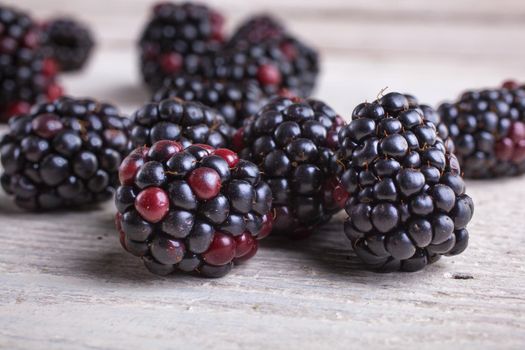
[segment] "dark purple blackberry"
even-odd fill
[[[41,45],[41,34],[35,23],[26,13],[0,5],[0,122],[5,122],[14,115],[28,112],[32,104],[48,100],[52,100],[61,95],[62,91],[55,81],[56,67],[52,61],[45,58]]]
[[[489,178],[518,175],[525,172],[525,90],[508,84],[505,88],[468,91],[462,94],[458,100],[452,103],[443,103],[438,110],[450,131],[450,135],[456,146],[456,154],[466,177],[477,178]]]
[[[153,101],[159,102],[167,98],[177,97],[187,101],[197,101],[218,111],[224,118],[229,125],[236,127],[242,126],[245,120],[249,117],[253,115],[261,108],[265,101],[265,96],[256,82],[247,81],[238,83],[222,81],[208,81],[198,77],[186,76],[179,76],[165,81],[163,85],[154,95]]]
[[[130,148],[127,132],[129,120],[120,116],[117,110],[111,105],[90,100],[80,100],[63,97],[54,102],[37,105],[30,114],[11,119],[9,132],[2,138],[0,153],[4,172],[1,177],[2,186],[8,194],[14,195],[16,204],[21,207],[30,210],[44,210],[74,207],[110,199],[118,183],[118,167]]]
[[[339,170],[335,152],[337,148],[337,133],[344,121],[331,108],[322,102],[311,99],[303,100],[298,98],[292,99],[280,97],[273,99],[255,115],[246,126],[238,131],[235,138],[236,147],[243,150],[240,153],[241,158],[252,161],[259,166],[273,193],[274,211],[274,227],[276,231],[286,232],[292,235],[302,235],[313,227],[330,219],[340,208],[333,200],[332,193],[336,184],[334,179]]]
[[[424,106],[417,106],[413,98],[397,93],[390,93],[375,101],[358,105],[353,112],[352,122],[339,132],[340,149],[339,158],[345,167],[340,180],[350,195],[345,208],[349,216],[345,224],[345,231],[357,255],[370,267],[384,271],[400,270],[405,271],[416,271],[439,259],[441,255],[456,255],[466,249],[468,241],[467,223],[471,220],[474,208],[471,198],[465,194],[465,187],[456,158],[438,135],[435,124],[429,120],[435,117],[434,111]]]
[[[287,33],[283,25],[271,16],[265,15],[259,15],[249,19],[241,25],[227,43],[225,52],[219,55],[212,64],[206,66],[213,67],[215,75],[239,80],[252,79],[258,81],[268,94],[276,94],[282,89],[290,90],[301,97],[308,97],[315,86],[319,70],[319,59],[316,51]]]
[[[140,50],[141,71],[145,83],[154,90],[159,88],[165,78],[183,72],[190,74],[195,74],[201,71],[201,67],[205,58],[215,53],[221,48],[223,39],[223,19],[221,15],[204,5],[187,2],[174,4],[176,3],[163,2],[153,7],[152,15],[141,36],[139,44]]]
[[[282,38],[286,32],[282,23],[271,15],[265,14],[259,14],[250,18],[242,23],[235,31],[229,41],[230,45],[243,41],[245,41],[251,44],[257,44],[264,40]]]
[[[310,95],[315,86],[319,70],[319,59],[316,51],[290,36],[286,36],[282,38],[267,40],[254,44],[247,41],[241,41],[229,44],[229,48],[220,52],[205,67],[205,74],[208,78],[238,82],[249,80],[257,81],[267,95],[277,94],[283,89],[289,90],[300,96],[306,97]]]
[[[132,254],[141,257],[149,270],[156,274],[165,275],[174,271],[195,272],[207,277],[220,277],[228,273],[235,263],[247,260],[255,255],[258,245],[257,240],[270,234],[272,222],[269,214],[272,198],[269,186],[262,180],[257,166],[247,161],[239,159],[236,153],[227,149],[214,149],[206,145],[192,145],[185,149],[179,142],[162,140],[149,147],[139,147],[124,160],[119,171],[121,185],[117,191],[116,204],[118,210],[116,221],[123,247]]]
[[[43,44],[49,55],[58,65],[59,70],[64,72],[75,71],[82,69],[86,63],[93,49],[94,43],[91,32],[87,26],[70,18],[58,18],[52,20],[44,26],[44,42]]]
[[[158,141],[163,140],[174,140],[180,142],[185,147],[195,143],[206,144],[216,148],[226,147],[230,144],[234,131],[233,127],[227,124],[222,116],[213,109],[203,105],[199,102],[191,101],[184,101],[178,98],[169,98],[158,102],[148,103],[135,112],[132,116],[131,131],[131,139],[133,147],[145,146],[149,146]]]

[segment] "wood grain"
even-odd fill
[[[293,241],[271,236],[250,263],[236,268],[229,276],[218,280],[207,280],[181,275],[159,278],[148,273],[139,260],[121,250],[113,226],[112,202],[90,210],[31,215],[15,208],[6,194],[0,194],[0,241],[3,248],[0,257],[0,349],[261,349],[346,349],[350,348],[435,349],[525,349],[525,221],[523,205],[525,177],[494,181],[467,181],[468,191],[475,201],[476,210],[470,229],[472,242],[465,253],[455,258],[446,258],[418,273],[378,274],[366,271],[350,249],[342,231],[343,213],[306,241]],[[434,104],[454,97],[466,87],[491,86],[508,77],[525,78],[525,50],[521,43],[525,33],[525,3],[519,0],[487,1],[350,1],[341,0],[319,1],[243,1],[225,0],[209,2],[229,14],[231,26],[247,13],[271,9],[289,21],[291,27],[323,50],[323,73],[317,94],[347,118],[357,103],[373,99],[382,87],[414,93],[424,102]],[[86,72],[62,78],[69,94],[99,98],[115,103],[128,114],[149,98],[139,82],[134,43],[150,2],[135,0],[91,1],[37,0],[8,0],[43,17],[56,13],[73,13],[94,25],[100,45]]]
[[[524,194],[524,179],[511,179],[498,184],[489,182],[469,182],[469,192],[475,200],[476,212],[471,228],[471,246],[462,256],[444,259],[424,271],[412,274],[378,274],[364,270],[343,237],[341,215],[319,230],[312,239],[298,242],[276,237],[267,240],[252,263],[237,267],[229,277],[218,280],[206,280],[180,275],[161,278],[150,275],[137,259],[125,253],[119,246],[112,222],[113,207],[109,204],[95,211],[36,215],[23,213],[15,209],[3,194],[0,198],[0,239],[5,248],[0,258],[0,348],[39,348],[43,344],[56,349],[111,348],[117,349],[138,348],[171,349],[182,346],[208,347],[230,349],[273,347],[281,349],[299,346],[306,349],[388,346],[394,348],[440,348],[445,347],[518,349],[524,344],[525,270],[523,265],[525,228],[521,199]]]
[[[272,12],[284,20],[291,29],[324,51],[341,51],[345,53],[376,55],[432,55],[461,57],[465,60],[491,59],[506,62],[521,62],[519,58],[525,54],[525,47],[519,44],[525,35],[525,4],[518,0],[499,0],[496,7],[492,0],[476,1],[472,0],[428,2],[423,3],[416,0],[404,0],[393,3],[385,0],[368,1],[364,0],[354,1],[341,0],[319,1],[298,0],[286,1],[273,0],[263,1],[218,0],[205,2],[228,14],[226,24],[231,29],[248,15],[261,12]],[[133,0],[91,1],[49,0],[44,1],[26,0],[8,0],[7,2],[30,9],[33,14],[43,19],[59,14],[71,13],[94,25],[97,38],[105,45],[113,47],[128,47],[134,44],[150,13],[149,8],[154,1]]]

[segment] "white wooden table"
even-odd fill
[[[48,214],[28,214],[16,209],[4,193],[0,198],[0,349],[210,349],[337,349],[386,347],[404,349],[521,349],[525,348],[525,177],[496,181],[468,181],[468,192],[475,201],[476,211],[470,227],[471,242],[467,251],[458,257],[446,258],[418,273],[378,274],[364,270],[343,236],[341,214],[309,240],[296,242],[276,237],[265,240],[256,258],[220,280],[210,280],[179,275],[162,278],[149,274],[139,260],[122,251],[113,227],[111,202],[92,212],[73,211]],[[525,2],[520,0],[366,1],[327,0],[255,1],[220,0],[209,2],[227,14],[230,27],[246,14],[264,10],[276,13],[288,21],[290,27],[321,49],[323,56],[323,73],[317,94],[347,118],[356,103],[373,99],[382,87],[413,93],[429,104],[453,98],[466,87],[492,86],[511,76],[525,81]],[[99,46],[86,72],[62,79],[69,94],[106,99],[130,113],[149,97],[140,85],[134,44],[150,3],[137,0],[86,1],[50,0],[12,0],[6,2],[30,9],[41,18],[54,13],[72,13],[93,25]]]

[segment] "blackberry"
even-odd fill
[[[110,199],[118,183],[118,167],[130,148],[127,133],[128,119],[121,117],[116,109],[111,105],[90,100],[80,100],[63,97],[52,103],[46,103],[35,106],[30,114],[19,116],[10,120],[9,131],[0,142],[0,153],[4,172],[1,177],[2,186],[7,193],[14,195],[17,206],[30,210],[44,210],[74,207]]]
[[[265,96],[259,87],[255,82],[247,81],[238,83],[234,82],[207,80],[198,77],[186,76],[179,76],[165,81],[163,87],[158,90],[154,95],[153,100],[158,102],[166,98],[177,97],[187,101],[198,101],[205,105],[213,108],[219,112],[224,118],[228,124],[237,127],[242,126],[245,120],[256,113],[262,106],[265,100]]]
[[[236,153],[225,148],[215,149],[207,145],[192,145],[183,150],[183,145],[175,141],[161,140],[148,147],[138,147],[121,164],[119,172],[121,184],[117,191],[116,204],[118,210],[116,221],[123,247],[132,254],[141,257],[147,268],[155,274],[165,275],[175,271],[194,272],[207,277],[220,277],[228,273],[234,263],[244,261],[254,256],[258,246],[257,241],[270,233],[272,223],[269,213],[272,195],[269,186],[262,180],[258,169],[253,163],[239,159]]]
[[[441,255],[456,255],[465,250],[468,242],[467,224],[472,217],[474,208],[471,198],[465,194],[465,187],[457,160],[437,132],[435,124],[429,120],[436,116],[429,107],[417,105],[413,98],[393,92],[371,103],[362,103],[354,109],[351,123],[339,132],[340,149],[339,158],[344,164],[346,169],[341,176],[341,183],[349,194],[345,209],[349,216],[345,224],[345,231],[357,255],[370,267],[383,271],[401,270],[406,271],[416,271],[439,259]]]
[[[466,177],[475,178],[489,178],[518,175],[525,172],[525,89],[518,88],[516,84],[507,83],[504,88],[467,91],[461,95],[459,99],[452,103],[444,103],[437,109],[449,128],[451,137],[456,145],[456,154]]]
[[[240,157],[252,161],[259,166],[273,193],[274,227],[276,231],[287,232],[293,235],[301,235],[307,233],[314,227],[330,219],[340,208],[333,200],[332,196],[336,183],[335,178],[339,170],[339,166],[336,156],[338,130],[344,122],[332,109],[323,102],[310,99],[276,97],[263,107],[245,127],[238,130],[234,139],[235,146],[241,150]]]
[[[253,80],[258,82],[267,95],[278,94],[281,89],[291,90],[297,95],[305,97],[309,96],[315,86],[319,70],[319,57],[316,51],[291,36],[285,36],[281,38],[266,40],[255,44],[242,40],[229,44],[229,48],[218,53],[208,64],[204,65],[206,77],[231,81],[238,81]]]
[[[14,115],[28,112],[33,103],[54,99],[61,95],[62,91],[55,81],[56,66],[52,60],[46,58],[41,47],[41,34],[35,23],[26,13],[0,5],[0,122],[4,122]]]
[[[58,65],[59,70],[64,72],[75,71],[82,69],[86,63],[90,55],[94,45],[94,41],[91,32],[87,26],[70,18],[58,18],[51,21],[44,26],[44,46],[47,51],[49,56],[53,58]]]
[[[295,94],[305,97],[309,96],[314,88],[319,70],[319,57],[316,51],[288,33],[283,25],[276,19],[268,15],[257,15],[243,22],[226,44],[227,51],[210,66],[217,68],[216,74],[226,76],[232,79],[253,79],[258,81],[269,94],[276,94],[281,89],[292,90]]]
[[[228,146],[235,130],[225,122],[224,118],[214,110],[195,101],[185,101],[178,98],[169,98],[158,102],[154,102],[146,104],[135,112],[132,116],[132,121],[130,126],[131,134],[131,139],[133,147],[145,146],[149,146],[158,141],[163,140],[172,140],[179,141],[185,148],[193,143],[207,144],[215,148],[219,148]]]
[[[203,5],[186,2],[177,4],[166,2],[153,7],[152,16],[144,29],[139,42],[140,52],[141,71],[145,83],[154,90],[158,89],[162,84],[164,78],[183,72],[195,75],[201,71],[201,67],[205,58],[215,53],[221,48],[223,40],[223,18],[219,13]]]
[[[280,21],[268,14],[259,14],[250,18],[242,23],[235,31],[229,41],[230,45],[243,41],[245,41],[251,44],[255,44],[270,39],[277,39],[282,37],[285,35],[286,31],[283,25]]]

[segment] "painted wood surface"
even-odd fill
[[[15,208],[5,194],[0,194],[0,349],[198,349],[287,349],[412,348],[525,349],[525,218],[524,213],[525,177],[496,181],[467,181],[468,191],[475,201],[476,210],[470,229],[472,241],[467,251],[458,257],[447,258],[419,273],[376,274],[365,270],[342,235],[342,213],[306,241],[292,241],[278,237],[267,238],[255,259],[220,280],[209,280],[179,275],[162,278],[147,273],[140,261],[121,250],[113,227],[111,202],[89,211],[60,212],[49,214],[27,214]],[[227,14],[230,29],[245,15],[259,11],[275,12],[306,40],[320,48],[323,55],[323,72],[316,96],[325,100],[347,118],[358,102],[373,99],[383,87],[412,93],[431,105],[456,96],[463,88],[492,86],[509,77],[525,79],[525,2],[518,0],[368,1],[364,0],[286,1],[268,0],[264,1],[219,0],[209,2]],[[53,13],[71,13],[93,25],[100,46],[85,72],[65,77],[63,82],[69,94],[100,98],[118,104],[123,111],[131,112],[149,97],[139,83],[135,42],[151,3],[137,0],[87,1],[47,0],[15,0],[6,2],[31,9],[33,14],[43,18]]]

